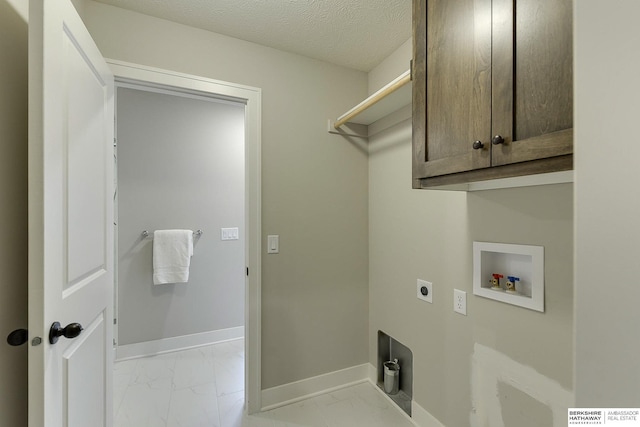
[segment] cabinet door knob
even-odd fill
[[[495,135],[492,139],[492,144],[497,145],[502,144],[505,142],[504,138],[500,135]]]
[[[481,141],[477,140],[473,142],[473,146],[472,146],[474,150],[482,149],[484,146],[484,145]]]

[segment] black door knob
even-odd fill
[[[492,144],[497,145],[502,144],[505,142],[504,138],[500,135],[495,135],[492,139]]]
[[[28,338],[28,329],[16,329],[10,333],[7,337],[7,341],[9,345],[14,346],[19,346],[27,342]]]
[[[54,322],[50,329],[49,336],[49,340],[50,344],[55,344],[58,340],[60,336],[64,336],[66,338],[74,338],[80,335],[83,329],[80,323],[72,323],[63,328],[61,326],[59,322]]]
[[[473,149],[477,150],[483,148],[484,146],[484,145],[481,141],[477,140],[475,142],[474,140],[473,146],[472,144]]]

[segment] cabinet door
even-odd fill
[[[572,0],[493,0],[492,109],[492,135],[502,135],[505,143],[492,146],[492,165],[496,166],[572,154],[572,130]]]
[[[418,107],[414,112],[414,187],[420,187],[420,178],[425,178],[489,167],[491,163],[491,7],[491,0],[414,0],[414,108]],[[484,144],[484,148],[474,149],[472,144],[478,140]]]

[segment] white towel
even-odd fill
[[[193,254],[193,232],[190,230],[159,230],[154,232],[153,249],[153,281],[155,285],[170,283],[184,283],[188,282],[190,261]]]

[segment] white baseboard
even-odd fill
[[[369,374],[368,377],[370,382],[375,385],[377,382],[378,376],[377,369],[373,364],[369,363],[368,366],[368,370]]]
[[[406,417],[418,427],[446,427],[426,410],[418,404],[412,399],[411,406],[411,417]],[[377,369],[373,364],[368,364],[369,380],[380,393],[391,402],[394,401],[382,391],[377,385],[378,374]]]
[[[432,415],[413,400],[412,401],[412,415],[413,421],[417,426],[422,427],[446,427]]]
[[[377,368],[369,363],[349,368],[275,387],[263,390],[261,394],[262,412],[290,404],[322,394],[368,381],[387,399],[395,405],[391,399],[377,385]],[[412,416],[406,418],[419,427],[446,427],[432,415],[413,400],[412,405]]]
[[[244,326],[231,328],[170,338],[125,345],[116,346],[116,361],[155,355],[207,345],[242,338],[244,337]]]
[[[356,366],[290,383],[263,390],[261,399],[262,405],[262,411],[265,411],[293,403],[322,394],[330,392],[353,385],[368,381],[369,371],[369,363]]]

